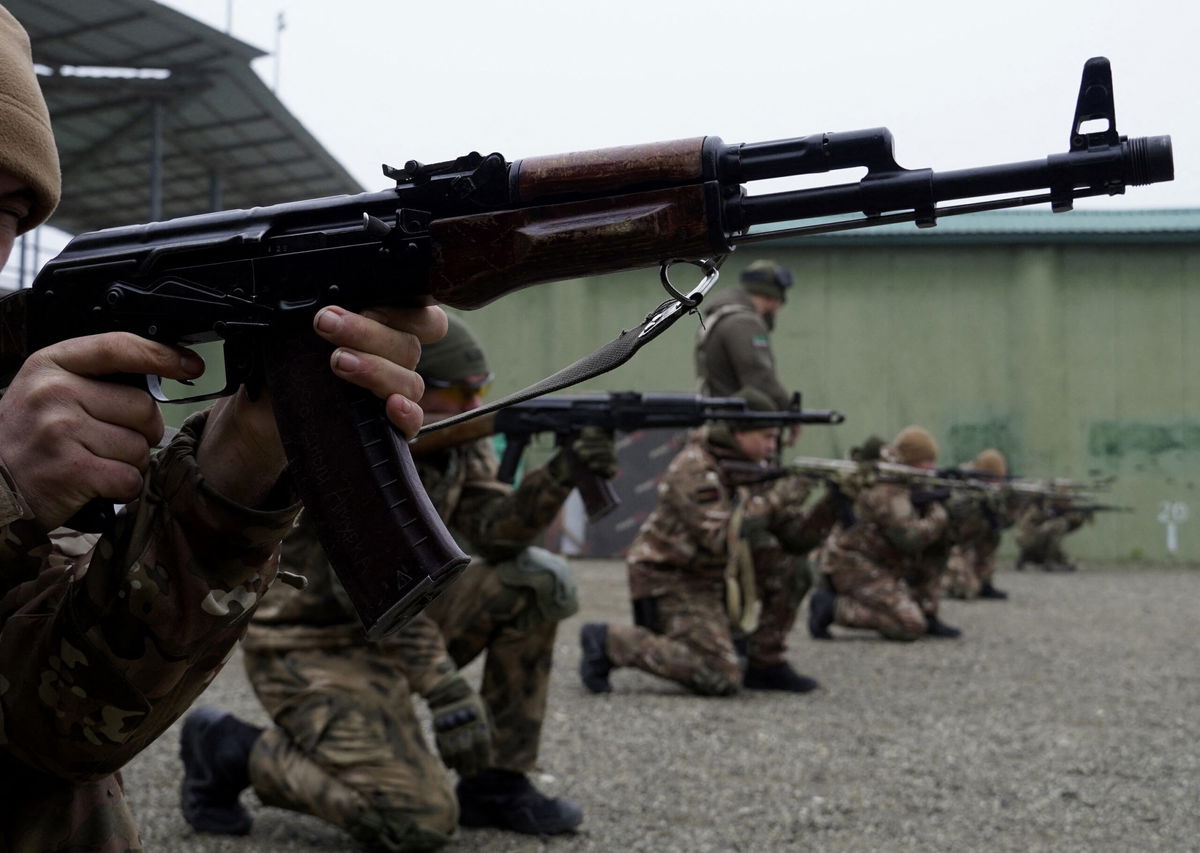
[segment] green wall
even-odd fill
[[[1167,549],[1167,528],[1158,520],[1165,502],[1196,508],[1200,455],[1200,380],[1189,367],[1200,362],[1200,291],[1191,285],[1200,270],[1200,249],[1176,245],[983,245],[950,246],[833,246],[773,248],[769,255],[795,269],[798,285],[781,313],[773,341],[784,383],[803,390],[807,406],[841,409],[849,420],[839,428],[809,427],[794,450],[805,455],[840,455],[871,432],[889,437],[909,423],[925,424],[940,439],[945,463],[964,461],[987,445],[1001,448],[1018,474],[1075,477],[1116,474],[1116,485],[1102,500],[1135,506],[1135,514],[1106,514],[1070,540],[1069,551],[1089,559],[1199,560],[1200,517],[1178,524],[1176,551]],[[634,325],[663,298],[655,271],[644,271],[534,288],[508,297],[466,317],[486,344],[498,376],[496,391],[502,394],[544,376]],[[688,317],[640,353],[630,364],[578,390],[690,390],[695,387],[691,351],[697,320]],[[725,265],[723,286],[734,281],[741,267],[766,253],[742,250]]]

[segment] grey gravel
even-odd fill
[[[844,631],[836,642],[812,642],[799,624],[790,654],[796,668],[819,679],[824,689],[804,696],[751,692],[727,699],[700,699],[647,675],[624,670],[614,673],[612,695],[588,695],[578,680],[578,629],[583,620],[628,621],[623,565],[614,561],[576,561],[584,610],[560,629],[538,786],[581,803],[587,813],[581,833],[544,840],[489,830],[462,830],[446,851],[629,851],[1060,851],[1195,850],[1200,848],[1200,619],[1200,571],[1188,567],[1103,566],[1067,575],[1002,572],[996,583],[1012,593],[1009,602],[946,602],[942,619],[965,629],[964,639],[895,644]],[[178,813],[177,726],[126,768],[126,785],[148,851],[301,852],[357,849],[345,834],[314,819],[260,806],[251,793],[242,795],[256,817],[252,834],[242,839],[193,835]],[[236,657],[200,700],[265,724]]]

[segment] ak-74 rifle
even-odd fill
[[[624,432],[656,428],[691,428],[716,420],[752,425],[779,426],[790,424],[841,424],[844,420],[842,413],[831,410],[802,410],[799,395],[794,396],[792,409],[771,412],[749,410],[741,397],[714,397],[669,393],[614,392],[594,395],[545,396],[515,404],[440,431],[424,433],[410,446],[414,455],[431,453],[494,434],[504,434],[506,441],[498,475],[500,480],[512,483],[523,452],[535,434],[552,433],[566,455],[590,520],[597,520],[618,506],[620,501],[610,481],[587,469],[570,448],[582,429],[589,426]]]
[[[405,441],[389,425],[376,398],[333,377],[327,367],[330,348],[311,331],[312,316],[329,303],[356,311],[374,305],[442,304],[471,310],[527,285],[657,265],[671,298],[606,346],[528,389],[476,411],[476,415],[573,384],[620,365],[699,302],[716,281],[721,260],[739,245],[788,234],[838,230],[903,221],[931,227],[942,216],[1041,203],[1066,211],[1076,199],[1173,178],[1171,138],[1118,136],[1108,61],[1097,57],[1086,63],[1066,152],[1036,160],[942,172],[902,169],[894,160],[891,132],[880,128],[760,143],[726,144],[714,137],[509,161],[499,154],[470,154],[451,161],[384,169],[395,188],[104,230],[78,236],[38,274],[31,288],[0,302],[0,377],[12,372],[29,352],[72,337],[120,329],[175,345],[223,341],[227,395],[243,385],[270,389],[292,475],[335,571],[371,637],[378,638],[414,615],[465,567],[469,559],[454,543],[419,485]],[[755,195],[745,192],[746,182],[863,166],[868,174],[856,183]],[[678,258],[695,264],[705,273],[700,283],[684,294],[670,280],[669,269]],[[853,217],[839,222],[751,233],[758,226],[833,216]],[[986,197],[991,200],[949,207],[947,201]],[[156,378],[141,383],[161,398]]]

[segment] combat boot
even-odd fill
[[[215,708],[203,707],[192,711],[185,719],[180,737],[180,753],[184,768],[184,775],[181,791],[181,806],[184,817],[194,830],[207,833],[245,835],[251,830],[252,818],[239,801],[239,793],[250,785],[248,765],[250,751],[263,730]]]
[[[593,693],[603,693],[612,692],[608,677],[613,667],[606,650],[607,632],[607,625],[602,623],[585,623],[580,630],[581,657],[580,664],[580,676],[586,688]]]
[[[938,638],[957,638],[961,636],[962,632],[960,629],[947,625],[939,620],[936,616],[926,615],[927,636]]]
[[[820,686],[816,680],[798,673],[786,662],[771,666],[763,667],[747,667],[743,679],[743,686],[748,689],[769,690],[804,693],[814,690]]]
[[[836,605],[836,594],[832,591],[823,587],[817,587],[810,596],[807,626],[811,637],[820,640],[830,640],[834,637],[829,630],[834,621]]]
[[[1003,600],[1009,597],[1007,592],[997,589],[990,582],[983,585],[979,592],[978,597],[984,599]]]
[[[583,821],[583,811],[577,804],[568,800],[549,797],[539,791],[523,773],[495,768],[489,768],[474,776],[460,780],[456,788],[460,809],[459,824],[469,827],[481,827],[490,826],[530,835],[552,835],[572,831]]]

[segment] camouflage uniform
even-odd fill
[[[990,585],[995,571],[996,555],[1000,545],[1002,531],[1012,524],[1012,512],[1005,501],[986,495],[967,496],[961,501],[962,509],[955,514],[953,541],[942,580],[942,589],[945,594],[955,598],[970,599],[978,597],[981,591]]]
[[[387,850],[432,849],[446,842],[457,823],[458,805],[441,760],[426,746],[410,694],[426,695],[445,676],[487,650],[481,693],[494,717],[495,767],[525,772],[535,766],[557,622],[575,610],[574,590],[569,578],[549,579],[514,559],[552,519],[571,489],[542,468],[529,473],[516,490],[496,480],[497,460],[486,440],[417,460],[420,477],[441,517],[480,555],[454,584],[396,636],[377,644],[367,643],[357,618],[350,612],[311,529],[304,521],[284,545],[284,564],[302,572],[310,580],[307,590],[276,589],[264,602],[247,635],[245,661],[251,682],[276,725],[255,742],[249,761],[250,781],[262,802],[315,815],[347,830],[354,837]]]
[[[811,487],[807,480],[790,477],[768,487],[734,486],[725,476],[719,463],[724,459],[745,460],[733,447],[712,442],[703,430],[673,460],[658,487],[659,502],[642,527],[626,555],[632,599],[653,602],[653,630],[642,626],[608,625],[606,651],[613,665],[634,667],[681,684],[700,694],[721,695],[737,692],[743,677],[726,606],[726,576],[731,542],[740,532],[730,528],[736,507],[743,506],[745,517],[763,517],[767,524],[749,544],[754,562],[754,575],[762,606],[757,629],[748,637],[749,664],[757,667],[783,662],[787,636],[810,580],[802,555],[818,542],[804,526],[808,516],[800,509]]]
[[[695,349],[695,364],[700,393],[712,396],[730,396],[746,387],[756,388],[772,399],[780,410],[786,408],[792,397],[777,378],[769,340],[770,329],[766,320],[756,311],[750,294],[740,287],[728,289],[704,303],[703,312],[705,323],[698,334]]]
[[[938,503],[930,504],[923,516],[913,505],[907,485],[895,483],[876,483],[860,490],[853,504],[854,523],[849,526],[839,523],[821,549],[821,569],[837,594],[834,623],[847,627],[872,629],[891,639],[914,639],[927,633],[926,616],[937,617],[939,577],[945,552],[936,550],[944,539],[947,526],[947,511]]]
[[[0,830],[0,849],[7,851],[93,850],[108,853],[141,849],[137,828],[124,799],[119,768],[168,728],[212,681],[246,628],[247,618],[276,575],[278,544],[299,510],[283,488],[265,511],[248,510],[213,491],[199,474],[194,455],[207,416],[192,417],[170,445],[154,457],[139,500],[128,505],[110,532],[101,537],[60,530],[47,537],[32,520],[6,474],[0,471]]]
[[[1025,564],[1035,564],[1048,571],[1073,569],[1073,565],[1062,549],[1062,540],[1067,534],[1076,530],[1092,518],[1088,512],[1054,512],[1044,500],[1036,500],[1029,503],[1018,512],[1015,525],[1015,537],[1019,550],[1017,568],[1023,568]]]

